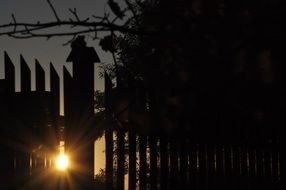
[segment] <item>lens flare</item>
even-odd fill
[[[60,170],[66,170],[68,168],[69,162],[67,155],[63,154],[60,154],[56,159],[56,168]]]

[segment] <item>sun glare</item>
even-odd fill
[[[60,170],[66,170],[68,168],[69,162],[67,155],[63,154],[60,154],[56,159],[56,168]]]

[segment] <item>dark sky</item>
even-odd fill
[[[0,36],[0,78],[4,77],[3,67],[4,57],[4,51],[6,51],[11,58],[16,68],[16,91],[20,91],[19,78],[20,80],[19,65],[20,55],[21,53],[29,65],[32,72],[32,90],[35,90],[34,76],[35,78],[34,67],[34,60],[37,58],[45,70],[48,77],[49,75],[48,65],[52,61],[61,77],[61,69],[63,65],[67,65],[68,68],[71,69],[70,64],[65,62],[66,59],[70,51],[70,47],[61,45],[70,40],[70,37],[56,37],[49,40],[48,41],[44,38],[24,39],[26,40],[13,39],[6,36]],[[17,22],[34,22],[41,21],[39,22],[55,21],[55,18],[46,0],[0,0],[0,25],[10,23],[12,19],[11,15],[14,14]],[[106,6],[107,0],[50,0],[54,5],[59,17],[63,20],[73,17],[68,10],[70,8],[77,8],[78,14],[80,18],[84,19],[93,15],[103,16],[104,10],[109,11],[107,4]],[[111,55],[101,50],[98,46],[98,40],[93,40],[87,36],[86,39],[88,46],[94,46],[101,60],[101,62],[108,63],[112,62]],[[98,72],[96,73],[95,89],[103,89],[102,80],[98,79]],[[49,78],[46,78],[46,89],[49,90]]]

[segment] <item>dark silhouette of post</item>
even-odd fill
[[[162,190],[167,189],[168,185],[169,170],[168,165],[168,142],[166,137],[162,136],[161,138],[160,136],[160,189]]]
[[[21,54],[20,57],[20,61],[21,77],[21,92],[27,92],[31,91],[31,71],[25,60]]]
[[[40,92],[44,92],[45,90],[45,72],[44,70],[37,59],[35,61],[35,72],[36,78],[35,76],[36,80],[36,91]]]
[[[107,127],[105,130],[105,134],[106,154],[106,168],[105,172],[106,180],[106,189],[113,189],[113,171],[114,173],[113,166],[113,130],[111,127]],[[105,76],[104,74],[105,79],[104,83],[105,87],[105,111],[107,120],[111,120],[111,108],[112,110],[111,102],[112,102],[111,98],[112,82],[108,74],[105,71]]]
[[[58,74],[52,63],[50,63],[50,85],[51,97],[51,101],[52,103],[51,108],[53,115],[51,119],[51,123],[55,128],[57,132],[56,131],[56,136],[59,142],[64,140],[64,122],[61,122],[60,112],[60,79]]]
[[[150,153],[150,189],[154,190],[158,189],[157,186],[157,176],[158,172],[157,163],[158,162],[157,157],[157,150],[158,152],[157,143],[157,139],[154,135],[150,135],[149,141]]]
[[[140,135],[139,138],[139,189],[142,190],[146,190],[147,184],[147,151],[146,152],[147,146],[147,137],[144,135]]]
[[[5,80],[6,88],[5,86],[6,90],[5,91],[13,92],[14,94],[15,90],[15,69],[14,65],[11,60],[6,51],[4,54],[4,63],[5,69],[4,67],[5,73]]]
[[[171,141],[170,146],[170,185],[171,189],[175,189],[177,187],[178,181],[178,154],[177,145],[175,141],[173,141],[175,140]]]
[[[124,164],[125,160],[124,149],[125,144],[124,140],[125,138],[125,134],[123,130],[121,129],[119,129],[115,132],[117,132],[117,138],[116,142],[118,147],[117,148],[117,184],[116,189],[120,190],[124,190]]]
[[[10,185],[13,181],[13,148],[7,143],[7,139],[11,139],[11,135],[9,134],[11,125],[10,122],[13,118],[12,119],[12,114],[10,114],[11,109],[11,105],[8,103],[12,101],[12,96],[15,91],[15,68],[11,60],[6,52],[4,52],[4,69],[5,79],[0,80],[0,112],[0,149],[1,153],[0,162],[0,177],[1,175],[0,189],[6,189],[10,187]]]
[[[128,188],[129,186],[129,190],[135,190],[136,188],[136,132],[135,130],[131,128],[129,131],[128,139],[129,141],[129,177],[129,183]]]
[[[79,36],[72,42],[71,46],[72,50],[67,59],[67,62],[73,62],[73,69],[72,78],[69,77],[67,71],[64,72],[65,82],[64,80],[65,90],[64,94],[65,100],[65,114],[67,122],[66,125],[66,141],[67,151],[72,152],[72,156],[78,167],[80,173],[83,174],[85,180],[91,181],[94,177],[94,139],[91,132],[94,127],[93,123],[94,111],[94,62],[100,62],[98,55],[92,47],[87,47],[83,36]]]

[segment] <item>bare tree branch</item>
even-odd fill
[[[125,2],[127,5],[129,10],[132,12],[133,16],[134,17],[131,17],[135,19],[137,23],[139,23],[138,20],[138,16],[134,8],[133,7],[133,6],[130,2],[129,0],[125,0]]]
[[[24,33],[27,32],[27,28],[29,28],[29,32],[42,31],[45,29],[51,29],[55,27],[62,26],[69,26],[86,27],[90,27],[94,29],[92,29],[84,30],[87,31],[91,32],[100,31],[111,31],[109,30],[116,31],[125,33],[129,33],[137,35],[154,35],[155,31],[138,30],[125,27],[125,25],[118,25],[113,23],[103,22],[102,21],[98,22],[92,22],[82,21],[78,22],[74,21],[59,21],[61,22],[57,22],[39,23],[40,22],[34,23],[12,23],[8,24],[0,25],[0,29],[8,29],[13,26],[13,30],[10,31],[0,32],[0,36],[3,35],[10,35],[12,34],[19,35]],[[56,36],[59,34],[70,34],[65,32],[61,33],[57,33],[50,33],[51,35]],[[19,27],[24,27],[21,29],[16,29]],[[73,33],[75,32],[70,32]],[[50,34],[45,34],[48,35]]]
[[[42,37],[50,39],[52,37],[68,36],[72,36],[81,34],[85,34],[93,32],[95,30],[89,29],[85,30],[83,30],[71,32],[55,33],[41,33],[41,34],[29,32],[23,35],[24,34],[20,35],[17,35],[12,33],[8,35],[14,38],[21,39],[26,39],[34,37]],[[105,31],[109,31],[109,29],[105,29]],[[103,29],[99,29],[99,30],[104,31]]]
[[[66,20],[60,20],[60,19],[53,5],[50,0],[46,0],[52,10],[57,21],[54,21],[42,23],[39,21],[34,23],[24,22],[18,22],[12,13],[12,22],[8,24],[4,24],[0,25],[0,36],[6,35],[15,38],[22,38],[45,37],[49,39],[56,36],[73,36],[79,34],[85,34],[94,33],[93,39],[97,39],[97,32],[102,32],[107,31],[114,32],[127,33],[137,35],[148,35],[157,36],[159,32],[155,31],[151,31],[150,29],[129,28],[129,24],[132,20],[137,19],[136,11],[133,4],[131,4],[129,0],[125,0],[128,7],[123,10],[117,10],[121,13],[110,21],[109,19],[111,14],[105,11],[103,16],[98,16],[92,15],[91,17],[84,19],[80,19],[76,8],[72,9],[69,9],[74,18],[70,18]],[[131,18],[126,18],[123,23],[117,24],[117,20],[121,18],[127,11],[131,11],[133,15]],[[116,10],[120,7],[112,0],[113,9]],[[67,32],[66,27],[71,27],[70,31]],[[91,18],[95,18],[92,21]]]

